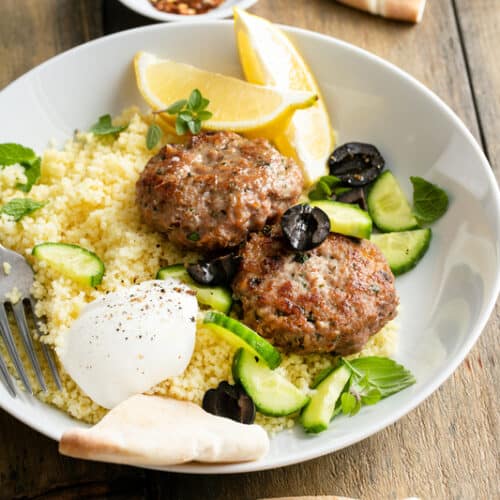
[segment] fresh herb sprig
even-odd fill
[[[194,89],[191,93],[188,99],[182,99],[175,102],[168,107],[164,109],[152,112],[154,115],[166,113],[172,116],[176,116],[175,125],[177,135],[183,135],[189,132],[194,135],[198,134],[201,130],[202,122],[210,119],[213,115],[207,108],[210,102],[207,98],[203,97],[201,93],[198,89]],[[161,129],[154,121],[148,128],[146,139],[146,147],[151,150],[157,145],[163,134]]]
[[[201,130],[201,122],[208,120],[214,115],[206,109],[210,101],[202,95],[198,89],[194,89],[187,100],[185,98],[174,103],[165,110],[168,114],[176,116],[175,127],[178,135],[184,135],[189,131],[194,135],[198,134]]]
[[[420,225],[431,224],[441,217],[447,210],[449,202],[447,193],[442,189],[436,185],[431,183],[420,177],[410,177],[413,187],[413,211]]]
[[[360,409],[362,405],[372,405],[383,399],[408,387],[416,382],[415,378],[411,372],[390,358],[372,356],[358,358],[350,361],[342,358],[341,362],[345,364],[351,371],[351,376],[350,380],[341,396],[339,410],[345,414],[352,415],[356,414]]]
[[[34,184],[39,180],[41,173],[40,168],[41,164],[41,160],[32,149],[15,143],[4,143],[0,145],[0,168],[16,164],[21,165],[24,169],[24,173],[26,177],[26,183],[17,183],[16,188],[24,192],[29,192]]]
[[[111,115],[107,114],[106,115],[100,116],[97,122],[91,126],[92,127],[88,130],[94,134],[94,135],[99,136],[116,135],[128,128],[128,124],[117,126],[113,126],[112,121]]]
[[[9,201],[4,205],[0,209],[0,213],[3,213],[11,217],[16,222],[20,220],[25,216],[30,214],[35,211],[45,206],[49,202],[45,201],[36,201],[29,198],[14,198]]]
[[[162,137],[163,133],[162,129],[156,123],[152,123],[149,127],[147,132],[146,139],[146,145],[149,150],[153,149],[158,143]]]
[[[335,189],[341,181],[338,177],[330,175],[320,177],[314,188],[308,193],[309,200],[321,200],[328,199],[335,193]]]
[[[36,153],[30,148],[14,143],[2,143],[0,146],[0,164],[2,167],[17,164],[25,165],[29,165],[33,163],[37,158]]]

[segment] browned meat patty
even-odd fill
[[[297,253],[288,249],[279,236],[253,234],[241,251],[242,264],[233,284],[233,291],[242,303],[244,322],[273,343],[289,351],[304,353],[334,352],[344,355],[359,352],[370,337],[396,316],[398,299],[394,285],[394,277],[384,257],[375,245],[366,240],[356,241],[340,235],[331,233],[319,247],[304,253]]]
[[[231,132],[205,132],[193,137],[187,145],[167,145],[148,162],[137,183],[137,202],[144,221],[159,231],[166,233],[171,241],[181,246],[208,251],[237,245],[242,242],[250,231],[260,230],[269,222],[277,220],[287,208],[295,203],[302,191],[303,177],[300,169],[293,160],[284,157],[265,139],[248,139]]]

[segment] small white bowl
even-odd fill
[[[118,0],[124,5],[130,9],[146,17],[161,21],[172,21],[176,22],[189,21],[200,21],[212,19],[221,19],[231,17],[233,8],[237,7],[241,9],[246,9],[255,4],[259,0],[226,0],[218,7],[204,14],[194,15],[182,15],[166,13],[159,10],[154,7],[149,0]]]

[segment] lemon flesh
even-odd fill
[[[271,86],[281,89],[308,91],[320,96],[319,88],[309,68],[297,50],[283,32],[267,20],[238,9],[234,9],[236,39],[242,66],[246,79],[250,82],[257,84]],[[320,177],[327,174],[327,159],[334,146],[334,135],[323,99],[319,98],[315,105],[295,113],[285,131],[274,139],[275,144],[282,153],[293,158],[302,166],[306,183],[310,185],[317,181]]]
[[[313,105],[317,99],[316,93],[309,91],[292,91],[255,85],[235,78],[202,70],[189,65],[169,60],[162,60],[151,54],[144,52],[140,52],[135,56],[134,63],[137,85],[144,99],[155,110],[164,109],[178,100],[187,98],[193,89],[199,89],[204,97],[210,100],[208,108],[213,114],[211,119],[203,122],[203,128],[210,130],[229,130],[246,133],[250,135],[267,137],[271,139],[284,131],[295,110]],[[163,112],[162,117],[171,123],[175,121],[175,117]]]

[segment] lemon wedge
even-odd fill
[[[314,183],[322,176],[327,174],[327,159],[334,146],[334,135],[323,99],[321,98],[318,86],[309,68],[297,50],[283,32],[267,20],[235,8],[234,13],[236,39],[241,62],[246,79],[252,83],[274,87],[285,90],[310,91],[320,97],[314,106],[296,112],[285,131],[274,139],[275,144],[284,155],[291,156],[302,166],[307,185]]]
[[[202,70],[189,65],[169,60],[163,60],[150,53],[138,52],[133,60],[138,88],[146,102],[155,110],[164,109],[178,100],[187,98],[195,87],[210,101],[208,108],[213,114],[211,119],[203,122],[203,128],[210,130],[228,130],[243,132],[247,135],[264,137],[272,139],[286,128],[295,110],[312,106],[317,100],[316,93],[309,91],[292,91],[255,85],[239,79]],[[162,117],[172,124],[175,118],[163,112]]]

